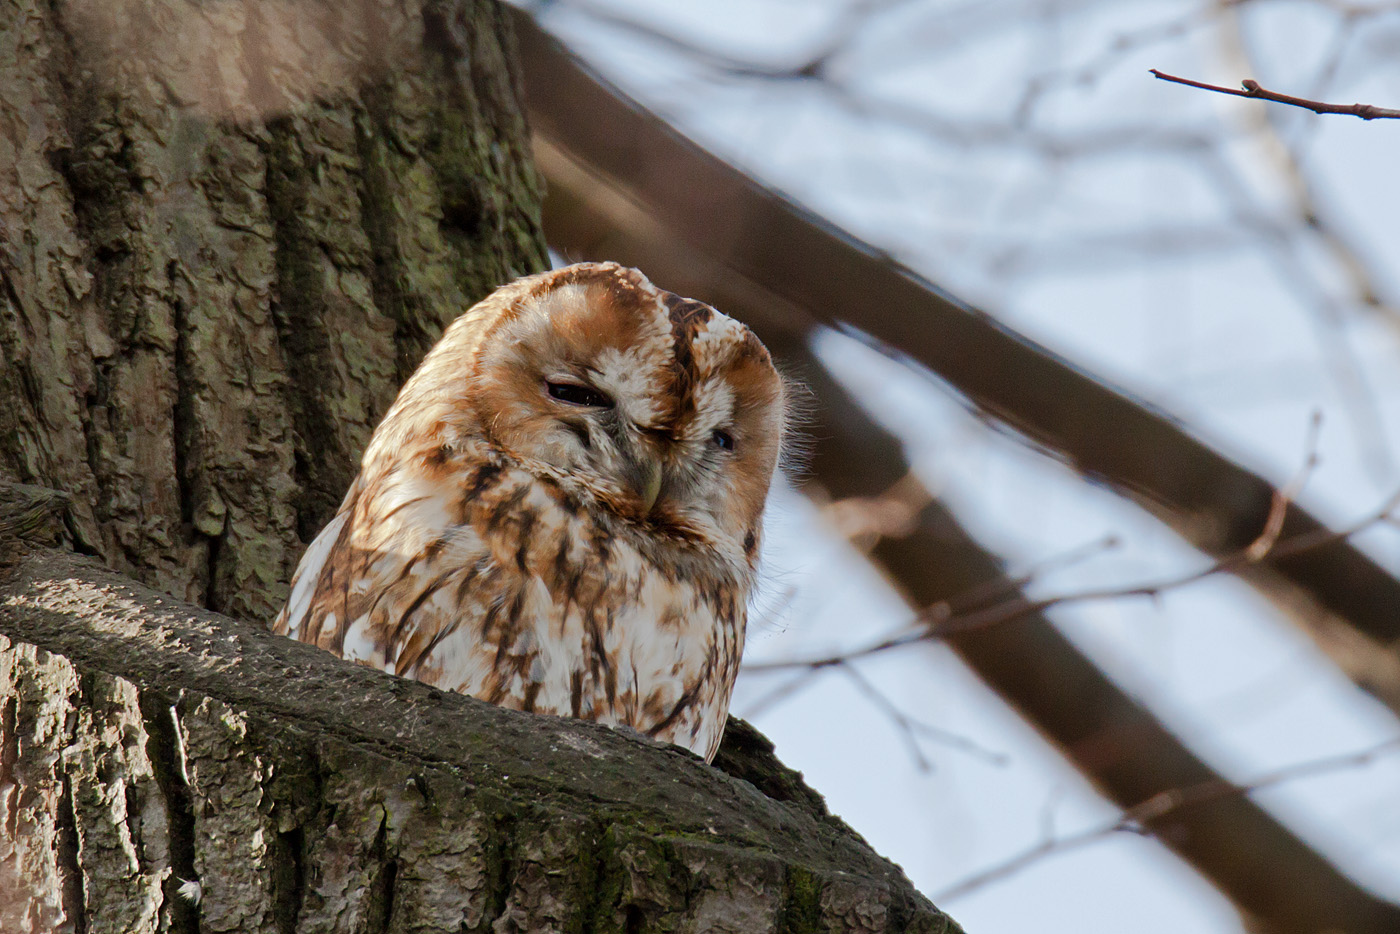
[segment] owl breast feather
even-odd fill
[[[336,516],[309,547],[297,571],[287,605],[274,623],[274,630],[333,651],[342,657],[510,708],[624,725],[711,758],[718,747],[743,645],[748,581],[727,571],[726,563],[677,546],[677,561],[665,561],[654,539],[634,533],[624,523],[599,515],[555,484],[516,467],[480,460],[453,483],[395,470],[359,478]]]

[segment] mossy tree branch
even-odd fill
[[[825,809],[752,730],[737,722],[720,760],[734,775],[712,768],[675,747],[639,741],[589,723],[512,712],[369,669],[156,593],[79,556],[9,540],[0,583],[0,741],[0,929],[16,932],[79,931],[385,931],[500,930],[957,931],[905,878]]]

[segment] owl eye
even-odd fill
[[[571,405],[600,408],[611,408],[614,404],[613,400],[605,394],[587,386],[571,383],[547,381],[546,386],[549,395],[553,398]]]
[[[732,435],[721,429],[716,429],[712,434],[711,441],[724,451],[732,451],[734,447],[734,441]]]

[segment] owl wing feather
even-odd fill
[[[490,552],[470,530],[457,526],[437,491],[427,493],[390,475],[372,483],[356,482],[334,518],[310,545],[297,570],[287,605],[274,622],[272,631],[319,645],[344,657],[402,675],[419,677],[421,663],[457,627],[458,617],[444,608],[463,599],[460,590],[469,586]],[[439,599],[449,591],[450,600]]]
[[[296,639],[302,639],[302,631],[318,589],[323,570],[340,537],[348,518],[346,513],[340,511],[317,536],[302,557],[291,583],[291,592],[287,602],[272,624],[272,632]]]

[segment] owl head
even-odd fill
[[[657,540],[713,548],[737,566],[754,567],[765,501],[778,464],[785,423],[785,388],[764,346],[746,326],[706,305],[658,289],[639,272],[613,263],[583,263],[512,282],[475,306],[453,324],[404,389],[386,421],[383,442],[407,444],[410,434],[391,431],[394,419],[409,417],[420,427],[411,436],[421,438],[425,418],[439,442],[453,447],[478,438],[516,465],[558,484],[570,495]]]

